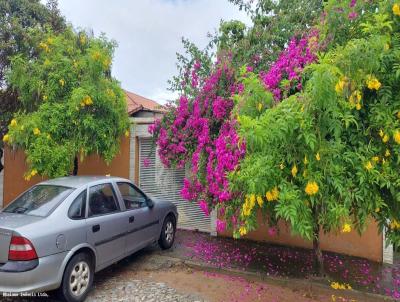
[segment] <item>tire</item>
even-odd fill
[[[175,220],[173,216],[169,215],[164,221],[161,232],[160,237],[158,241],[160,247],[164,250],[171,248],[174,242],[176,229],[176,224]]]
[[[80,253],[72,257],[65,269],[61,285],[58,291],[58,295],[62,301],[73,302],[81,302],[85,300],[92,287],[94,276],[94,268],[93,263],[89,257],[86,253]],[[76,280],[76,285],[74,286],[73,284]],[[83,286],[85,288],[82,290]]]

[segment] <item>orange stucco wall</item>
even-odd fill
[[[321,245],[324,250],[362,257],[380,262],[382,261],[383,245],[383,240],[382,235],[378,234],[378,228],[376,222],[372,221],[361,237],[355,232],[337,235],[333,234],[321,234]],[[25,161],[25,153],[21,150],[12,150],[6,147],[4,157],[5,166],[4,173],[4,206],[11,201],[22,192],[34,184],[44,180],[37,176],[28,181],[24,180],[24,172],[28,170]],[[102,175],[109,174],[114,176],[129,177],[129,156],[130,146],[128,138],[124,137],[121,140],[121,147],[119,152],[110,165],[106,165],[102,159],[95,155],[90,156],[80,163],[78,173],[80,175]],[[265,241],[278,244],[310,248],[312,243],[303,240],[299,237],[290,235],[290,230],[285,224],[280,223],[280,230],[279,235],[272,237],[268,236],[267,227],[261,223],[261,216],[259,216],[260,227],[246,236],[247,239],[259,241]],[[218,234],[222,236],[230,236],[232,235],[228,232]]]
[[[26,181],[23,174],[27,171],[28,167],[25,161],[26,158],[23,150],[13,150],[9,148],[5,148],[4,159],[4,167],[3,204],[6,205],[21,193],[33,185],[45,179],[39,176],[33,177],[30,181]],[[129,138],[125,137],[121,137],[120,150],[109,166],[97,155],[91,155],[84,159],[84,161],[79,163],[78,175],[104,175],[109,174],[113,176],[118,176],[126,178],[129,178],[129,153],[130,149]]]
[[[378,226],[376,222],[371,219],[366,230],[361,236],[355,231],[351,231],[350,233],[340,234],[331,233],[327,234],[321,233],[321,247],[323,250],[361,257],[382,263],[383,251],[383,237],[378,231]],[[312,248],[312,243],[304,240],[298,236],[292,236],[289,227],[283,222],[279,222],[278,226],[279,232],[277,236],[268,236],[268,227],[262,223],[261,214],[258,218],[260,228],[251,232],[244,237],[247,239],[268,242],[283,245],[293,246],[305,248]],[[228,231],[223,233],[219,233],[220,236],[232,236],[231,232]]]
[[[29,169],[25,161],[25,153],[21,150],[13,150],[7,147],[6,147],[4,151],[4,172],[3,195],[3,204],[4,206],[11,201],[21,193],[26,190],[31,186],[45,179],[38,176],[33,177],[29,182],[24,179],[24,173]]]
[[[125,178],[129,178],[129,157],[130,149],[129,138],[123,136],[121,139],[120,151],[115,157],[112,162],[108,165],[97,155],[91,155],[87,157],[84,161],[79,164],[78,175],[106,175],[117,176]]]

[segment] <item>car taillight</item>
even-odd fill
[[[27,239],[23,237],[17,236],[12,236],[9,249],[9,253],[8,258],[9,260],[20,261],[24,261],[37,259],[37,255],[34,247],[32,243]]]

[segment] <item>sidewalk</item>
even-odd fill
[[[326,278],[313,278],[313,259],[311,251],[306,249],[292,248],[250,241],[219,237],[212,237],[207,234],[180,230],[177,234],[175,244],[171,250],[159,252],[164,256],[183,260],[192,264],[234,272],[242,272],[246,274],[258,276],[262,278],[270,278],[281,280],[311,281],[322,285],[335,287],[344,284],[349,285],[352,289],[372,294],[377,294],[395,299],[400,299],[400,265],[398,261],[393,265],[384,265],[359,258],[330,253],[324,253]]]

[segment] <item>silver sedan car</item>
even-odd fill
[[[43,182],[34,186],[22,194],[0,212],[0,292],[12,293],[27,292],[43,292],[57,289],[61,298],[66,301],[84,301],[93,283],[94,273],[143,248],[157,241],[162,249],[168,249],[173,245],[178,215],[176,206],[169,202],[158,201],[149,197],[127,179],[112,177],[66,177]]]

